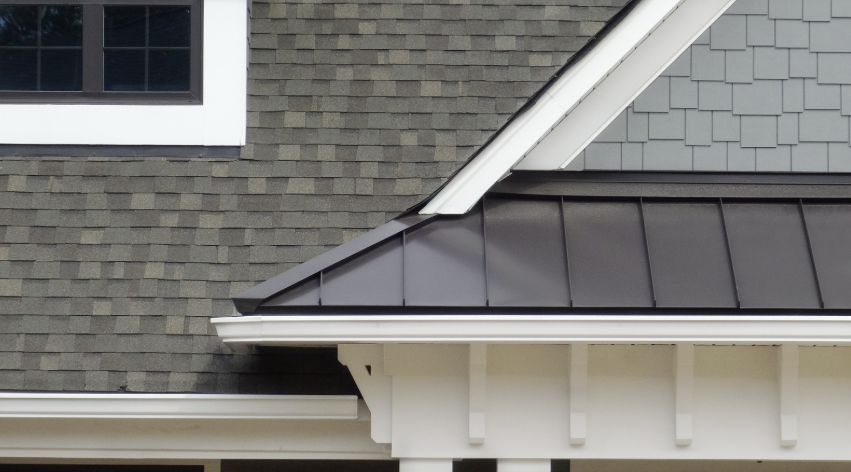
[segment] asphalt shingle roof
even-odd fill
[[[331,351],[299,349],[235,356],[216,337],[207,319],[232,314],[231,296],[387,221],[435,190],[627,2],[623,0],[504,0],[486,2],[409,4],[369,1],[354,3],[256,2],[252,5],[247,144],[240,159],[0,157],[0,390],[267,393],[349,392],[353,388]]]

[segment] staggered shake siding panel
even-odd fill
[[[814,8],[807,2],[795,2],[739,0],[704,33],[568,166],[568,170],[647,170],[841,172],[851,171],[851,148],[849,141],[849,117],[851,113],[851,14],[846,7]]]

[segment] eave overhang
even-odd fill
[[[332,345],[344,343],[479,343],[567,344],[576,343],[613,344],[675,344],[682,343],[724,345],[767,345],[788,344],[830,346],[851,345],[851,316],[804,316],[644,315],[529,315],[382,315],[336,316],[321,315],[253,316],[212,319],[218,334],[223,341],[239,351],[253,345]]]

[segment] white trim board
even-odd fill
[[[784,343],[804,345],[851,345],[851,316],[733,316],[563,315],[531,315],[450,315],[258,316],[213,318],[212,322],[222,340],[238,349],[248,345],[331,345],[341,343],[522,343],[669,344],[680,343],[770,345]]]
[[[327,396],[177,394],[114,394],[90,393],[77,394],[65,393],[0,393],[0,418],[53,418],[146,419],[317,419],[356,420],[358,416],[358,402],[356,396],[331,395]]]
[[[177,145],[240,146],[245,144],[246,136],[247,74],[247,6],[245,0],[203,0],[204,15],[203,24],[203,103],[199,105],[122,105],[100,104],[0,104],[0,143],[9,144],[57,145]]]
[[[204,467],[204,472],[220,472],[221,468],[221,460],[196,460],[162,459],[158,460],[134,459],[103,459],[81,458],[56,458],[24,457],[8,458],[0,457],[0,468],[2,468],[2,464],[15,464],[50,465],[54,464],[63,465],[118,465],[122,466],[131,465],[155,465],[160,466],[183,465],[199,465]]]
[[[0,458],[158,459],[187,459],[192,460],[215,459],[390,459],[388,451],[370,438],[370,423],[366,421],[330,420],[201,419],[104,419],[82,418],[0,418]]]
[[[193,394],[1,393],[0,398],[0,464],[3,458],[61,458],[138,460],[277,459],[390,459],[388,451],[370,438],[369,409],[355,396],[217,395]]]
[[[534,105],[519,115],[505,128],[442,188],[419,213],[424,214],[461,214],[467,212],[491,186],[512,170],[552,170],[564,167],[577,155],[672,62],[736,0],[643,0],[584,57],[547,89]],[[555,128],[558,139],[547,139]]]

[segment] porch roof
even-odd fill
[[[677,174],[562,172],[518,172],[499,183],[467,215],[404,216],[234,297],[237,309],[244,314],[451,313],[503,313],[534,308],[541,313],[635,312],[694,311],[755,313],[763,310],[797,312],[851,309],[851,188],[851,175]]]

